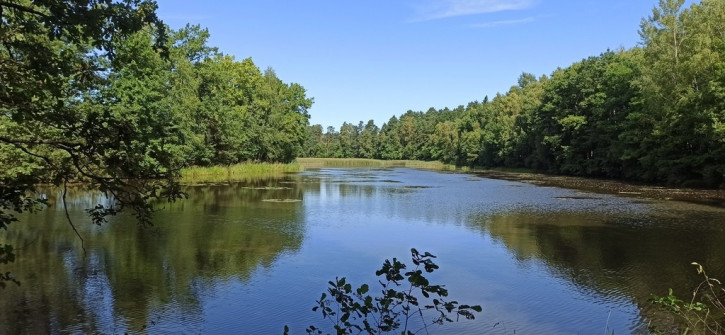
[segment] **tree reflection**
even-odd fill
[[[279,254],[299,251],[304,235],[304,220],[301,215],[301,204],[292,202],[266,202],[265,199],[301,199],[303,192],[293,184],[272,180],[217,186],[188,187],[190,199],[169,205],[155,217],[153,228],[139,226],[131,216],[114,217],[102,227],[91,226],[83,210],[89,204],[99,201],[98,194],[84,190],[74,190],[69,196],[71,214],[86,242],[86,254],[81,250],[79,242],[65,220],[60,208],[55,206],[38,214],[25,217],[5,234],[5,241],[16,246],[17,261],[6,268],[21,281],[21,286],[10,286],[0,293],[0,333],[51,333],[66,332],[99,333],[122,333],[128,331],[141,331],[171,317],[188,329],[199,329],[202,296],[219,283],[233,281],[245,282],[260,268],[273,267]],[[47,195],[51,204],[55,203],[56,193],[49,191]]]
[[[706,264],[719,274],[724,273],[725,255],[725,232],[713,225],[702,225],[697,222],[711,223],[719,218],[721,214],[707,211],[682,217],[660,217],[656,212],[648,213],[649,218],[638,218],[629,216],[601,215],[594,212],[583,213],[569,212],[540,214],[536,212],[520,211],[471,219],[471,226],[486,232],[499,241],[521,262],[536,261],[547,265],[553,274],[573,283],[579,289],[612,299],[634,301],[644,317],[653,318],[657,309],[650,302],[652,293],[665,294],[670,287],[684,296],[700,281],[693,273],[690,263],[696,261]],[[703,229],[709,229],[708,233],[703,233]]]

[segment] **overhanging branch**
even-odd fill
[[[6,7],[18,10],[24,12],[33,14],[37,15],[48,18],[48,15],[44,13],[38,11],[33,8],[5,1],[0,1],[0,7]]]

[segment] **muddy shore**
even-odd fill
[[[549,186],[575,189],[595,193],[614,194],[622,196],[663,200],[672,200],[689,202],[717,207],[725,208],[725,190],[712,190],[677,188],[669,188],[665,187],[630,183],[617,181],[565,176],[558,176],[533,173],[509,172],[490,170],[479,170],[469,172],[481,177],[521,182],[544,186]]]

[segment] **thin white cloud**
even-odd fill
[[[491,13],[503,11],[516,10],[521,10],[531,8],[538,0],[432,0],[417,8],[417,15],[415,21],[424,21],[458,16]]]
[[[533,17],[529,17],[527,18],[511,20],[506,20],[487,22],[469,25],[469,27],[474,28],[488,28],[502,26],[514,25],[526,23],[535,21]]]

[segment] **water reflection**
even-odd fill
[[[153,227],[141,227],[125,216],[114,218],[102,227],[91,226],[81,210],[102,202],[111,202],[96,193],[73,189],[69,194],[69,209],[85,240],[85,255],[59,209],[58,192],[48,191],[49,202],[56,205],[53,209],[28,217],[12,226],[3,242],[16,245],[17,261],[2,270],[11,271],[22,282],[20,287],[10,286],[0,293],[0,307],[5,313],[0,313],[0,333],[48,333],[71,332],[94,333],[119,333],[149,330],[168,332],[201,330],[203,324],[202,303],[204,297],[218,283],[228,281],[245,282],[260,269],[272,267],[279,254],[299,251],[304,235],[304,223],[298,203],[265,202],[264,199],[301,199],[302,191],[294,186],[280,186],[274,181],[258,181],[250,184],[192,187],[186,189],[191,199],[170,205],[155,220]]]
[[[688,204],[594,194],[466,175],[402,169],[339,170],[326,168],[277,179],[262,179],[228,185],[206,185],[186,188],[190,199],[165,206],[152,227],[139,227],[130,216],[119,216],[100,227],[90,225],[82,209],[114,201],[85,189],[70,189],[68,207],[85,240],[86,255],[65,220],[57,190],[45,190],[51,209],[25,218],[0,235],[0,242],[16,245],[18,261],[2,271],[12,271],[23,283],[1,291],[0,333],[120,333],[129,332],[174,333],[279,333],[286,323],[297,333],[320,319],[310,309],[329,280],[341,274],[355,283],[375,283],[373,274],[384,258],[405,258],[410,246],[438,254],[442,270],[435,280],[446,284],[451,292],[467,302],[481,303],[485,311],[476,321],[448,326],[443,331],[457,334],[582,333],[600,332],[612,310],[610,325],[618,334],[643,332],[647,321],[655,316],[647,300],[651,293],[665,293],[670,286],[683,295],[699,279],[689,264],[693,261],[704,263],[717,278],[725,273],[725,210]]]
[[[547,213],[520,211],[472,218],[469,226],[487,234],[511,252],[519,263],[536,262],[545,264],[553,275],[571,283],[585,296],[595,296],[600,301],[634,304],[641,312],[641,317],[629,330],[644,331],[647,318],[661,318],[659,322],[669,323],[669,317],[657,313],[657,309],[648,301],[653,293],[664,295],[670,287],[682,297],[687,297],[691,291],[701,280],[689,263],[696,261],[706,266],[712,273],[725,274],[725,232],[723,228],[723,214],[721,210],[701,207],[702,212],[690,207],[688,213],[671,208],[658,208],[643,215],[606,215],[595,212],[561,212]]]
[[[336,205],[335,211],[351,217],[368,216],[395,226],[384,226],[402,244],[409,243],[414,246],[438,243],[420,231],[426,223],[461,225],[477,232],[512,255],[519,267],[502,266],[500,258],[487,264],[472,257],[457,264],[472,276],[465,281],[452,280],[451,286],[470,287],[472,282],[485,282],[482,286],[501,287],[498,293],[503,301],[496,302],[522,315],[532,314],[530,321],[516,321],[518,316],[498,314],[488,325],[508,320],[522,331],[542,332],[535,324],[554,323],[551,332],[588,332],[606,322],[607,312],[616,309],[619,313],[609,326],[616,326],[618,333],[645,333],[648,321],[658,316],[654,307],[648,300],[653,293],[665,294],[670,287],[685,298],[700,280],[689,263],[696,261],[706,265],[712,275],[725,273],[725,213],[722,209],[683,203],[621,197],[529,185],[520,183],[473,178],[453,174],[430,177],[431,173],[394,170],[376,173],[377,179],[361,179],[358,174],[347,182],[333,170],[318,174],[323,190],[313,192],[319,203]],[[457,254],[475,255],[479,247],[481,257],[489,258],[495,249],[466,244],[457,248],[450,246],[461,242],[452,239],[440,249],[454,248]],[[549,278],[534,284],[531,275]],[[411,222],[406,228],[397,229],[401,222]],[[451,232],[447,231],[438,236],[444,240]],[[374,229],[383,226],[364,223]],[[364,232],[357,232],[358,236],[366,236]],[[506,268],[498,271],[489,267]]]

